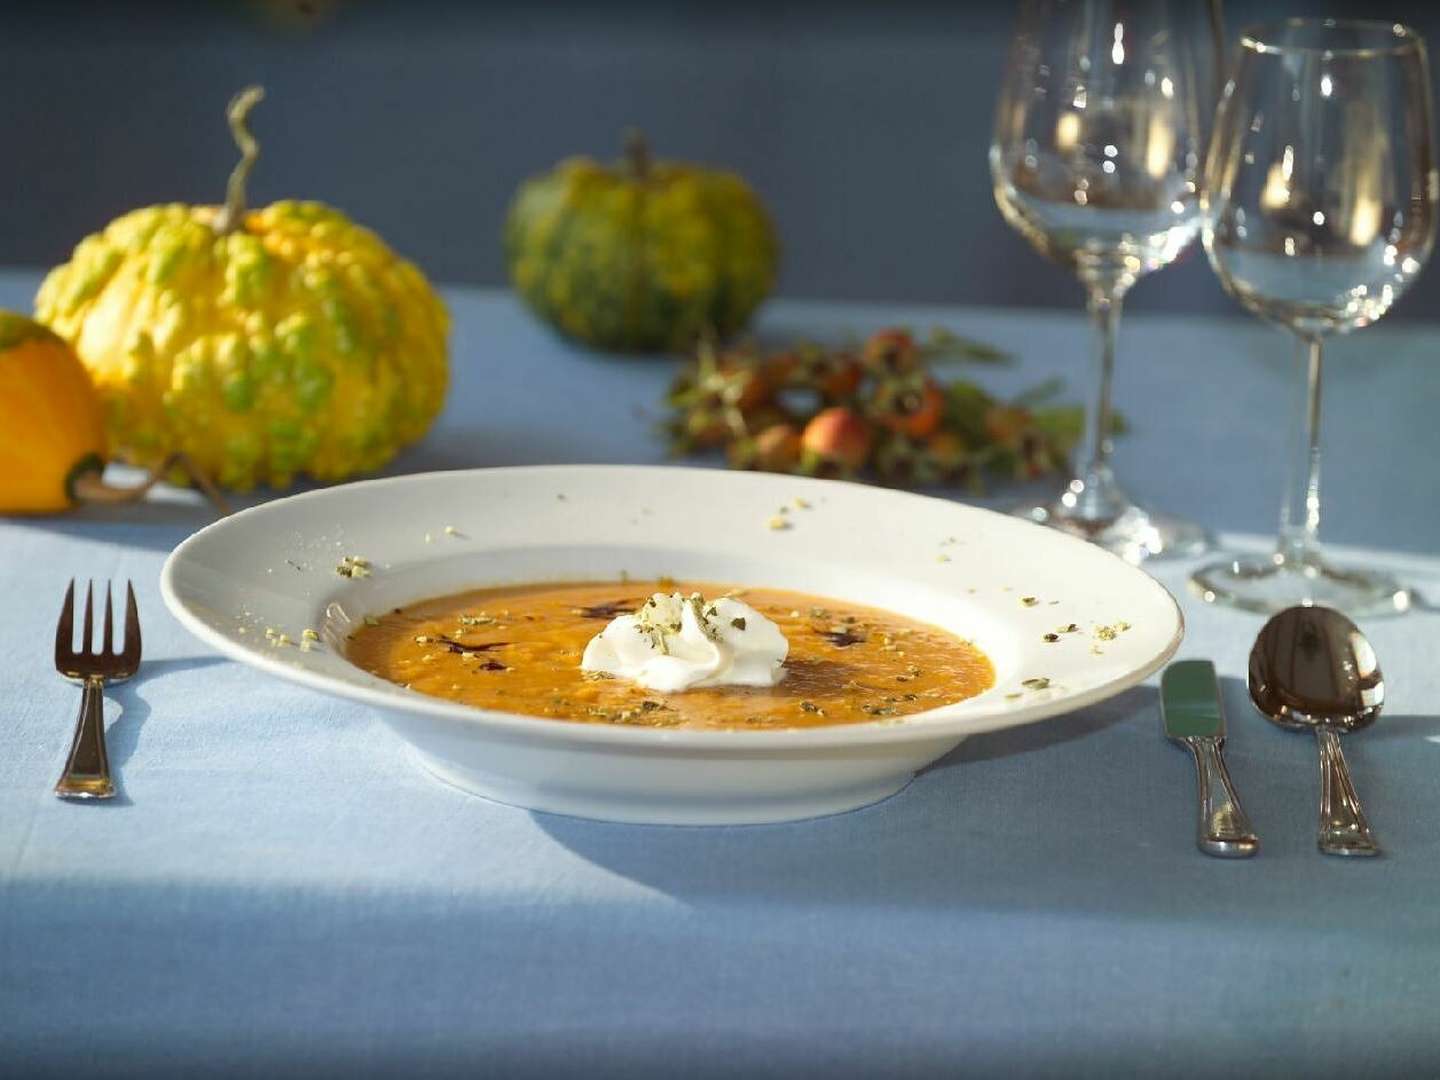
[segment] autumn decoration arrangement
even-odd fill
[[[1081,434],[1083,415],[1080,408],[1048,404],[1058,386],[1047,383],[1010,402],[995,398],[970,379],[943,377],[936,369],[947,363],[996,363],[1006,358],[988,347],[939,330],[922,340],[906,329],[882,329],[857,346],[833,348],[809,343],[767,352],[752,345],[727,348],[705,341],[674,383],[668,399],[671,412],[664,426],[675,454],[723,451],[731,467],[808,475],[877,478],[887,482],[919,485],[962,484],[978,492],[986,478],[1031,479],[1065,469],[1066,456]]]
[[[49,272],[36,298],[34,318],[0,311],[0,429],[0,512],[61,512],[84,502],[136,500],[161,478],[197,485],[223,507],[219,489],[285,488],[303,477],[327,483],[375,470],[427,431],[443,404],[448,378],[448,315],[422,272],[338,210],[317,202],[286,200],[252,210],[245,188],[260,151],[247,122],[263,91],[253,86],[232,99],[226,116],[241,155],[222,206],[163,204],[126,213],[77,245],[70,260]],[[665,431],[676,454],[723,451],[732,467],[977,488],[986,476],[1029,478],[1059,470],[1079,434],[1080,411],[1048,405],[1049,386],[1007,403],[970,380],[942,376],[941,362],[995,362],[994,350],[941,332],[921,340],[904,329],[881,330],[851,349],[805,344],[769,351],[733,344],[775,284],[779,251],[774,226],[755,192],[735,173],[654,158],[639,133],[630,134],[617,164],[573,157],[520,186],[504,223],[504,250],[514,288],[539,318],[578,342],[601,349],[691,356],[672,388]],[[105,483],[101,473],[111,459],[141,466],[148,478],[128,488]]]

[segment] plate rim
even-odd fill
[[[479,708],[403,689],[359,685],[270,656],[233,639],[206,622],[176,594],[175,580],[189,550],[204,538],[252,515],[259,516],[296,501],[321,500],[340,490],[380,487],[471,475],[535,474],[586,471],[706,474],[712,477],[740,475],[725,470],[691,466],[580,463],[484,467],[411,473],[353,481],[269,499],[208,524],[181,541],[168,555],[160,572],[160,593],[167,608],[186,630],[228,658],[293,683],[370,706],[381,712],[401,711],[483,728],[489,733],[533,740],[657,749],[742,750],[747,754],[946,740],[1026,725],[1084,709],[1141,683],[1176,655],[1186,632],[1185,614],[1174,594],[1159,580],[1113,553],[1051,529],[1057,542],[1079,545],[1095,555],[1113,559],[1158,592],[1174,615],[1174,632],[1156,654],[1139,666],[1086,690],[1028,704],[1014,705],[988,713],[948,718],[941,714],[956,703],[901,718],[801,728],[758,729],[673,729],[582,723]],[[988,508],[903,489],[881,488],[888,495],[944,505],[957,511],[1025,523]],[[797,484],[869,489],[875,486],[837,479],[785,476],[785,481]]]

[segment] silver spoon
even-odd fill
[[[1378,661],[1367,639],[1347,617],[1332,609],[1310,606],[1289,608],[1272,617],[1260,631],[1250,655],[1248,685],[1253,704],[1272,722],[1290,729],[1314,729],[1319,747],[1321,789],[1318,846],[1325,855],[1374,856],[1381,851],[1359,802],[1339,743],[1340,734],[1361,730],[1375,722],[1383,706],[1384,684]]]

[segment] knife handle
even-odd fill
[[[1196,764],[1199,804],[1197,844],[1202,852],[1217,857],[1237,858],[1253,856],[1259,849],[1259,841],[1233,787],[1223,756],[1223,737],[1192,737],[1185,740],[1193,755]]]

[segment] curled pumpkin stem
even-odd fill
[[[233,97],[227,108],[227,117],[234,140],[241,153],[241,158],[229,177],[225,204],[214,218],[212,225],[216,233],[223,236],[239,228],[247,208],[246,188],[250,174],[259,156],[259,144],[248,128],[248,117],[253,107],[264,98],[263,86],[253,85],[241,91]]]
[[[175,467],[182,469],[213,505],[222,517],[232,513],[229,503],[203,470],[181,451],[170,455],[139,484],[128,487],[118,487],[105,482],[100,468],[83,471],[74,477],[72,490],[77,503],[91,503],[121,504],[139,501]]]
[[[640,181],[648,178],[652,163],[652,157],[648,142],[643,133],[639,129],[631,128],[624,133],[624,156],[626,164],[634,177]]]

